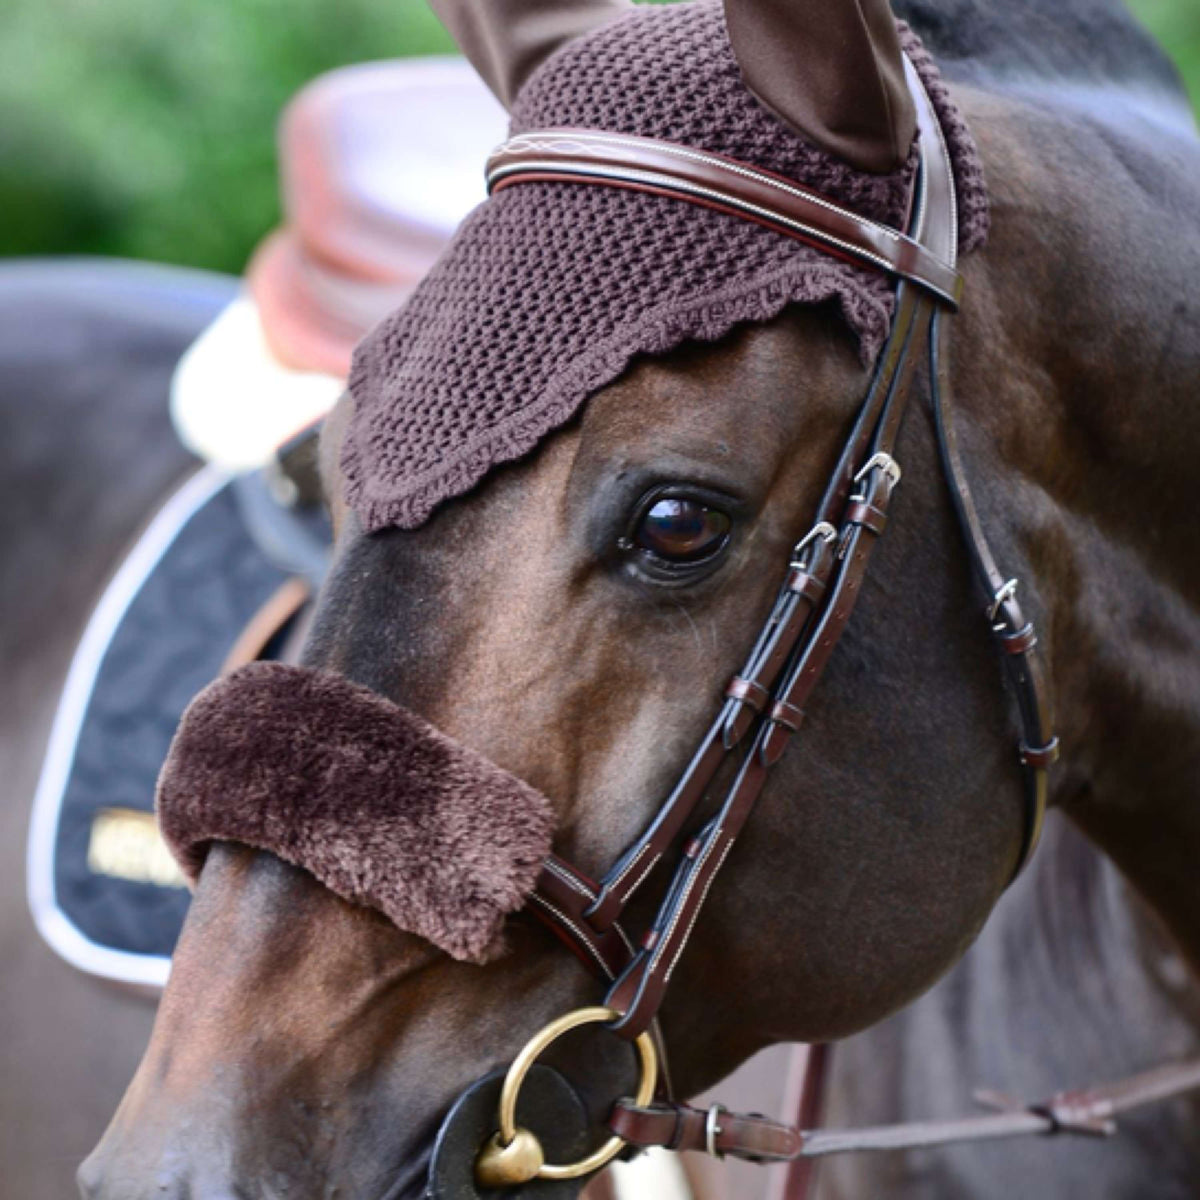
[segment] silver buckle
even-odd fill
[[[1003,603],[1014,596],[1018,587],[1018,578],[1011,578],[996,591],[991,605],[987,611],[987,618],[991,624],[995,624],[999,610]]]
[[[889,477],[893,488],[900,482],[902,473],[899,465],[893,457],[885,452],[877,452],[868,460],[853,478],[853,483],[859,483],[874,469],[879,468]]]
[[[823,541],[828,545],[835,541],[838,535],[836,528],[830,523],[826,521],[820,521],[793,547],[790,565],[797,569],[803,569],[803,565],[800,560],[802,553],[814,542],[819,539]]]
[[[705,1122],[705,1147],[708,1154],[713,1157],[720,1159],[724,1158],[724,1154],[717,1149],[716,1142],[717,1136],[723,1132],[719,1122],[720,1114],[728,1110],[718,1103],[714,1103],[708,1110]]]

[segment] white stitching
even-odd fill
[[[663,142],[655,142],[655,149],[664,153],[693,161],[753,180],[773,189],[811,202],[832,212],[846,215],[846,209],[816,194],[791,185],[741,164],[735,163],[701,152]],[[535,151],[543,147],[548,151],[561,153],[570,152],[573,139],[575,144],[591,142],[636,148],[644,143],[638,139],[585,131],[560,135],[537,133],[518,135],[499,147],[493,156],[512,150],[519,151],[526,147]],[[849,214],[856,220],[897,241],[903,240],[902,235],[892,228],[855,214]]]
[[[578,894],[593,902],[597,899],[596,894],[574,875],[558,865],[554,860],[549,858],[545,860],[544,866],[561,881]]]
[[[650,848],[650,842],[644,841],[639,847],[634,856],[613,880],[602,888],[602,892],[617,889],[622,881],[636,865],[641,856]]]
[[[661,855],[655,855],[635,881],[630,886],[625,896],[632,895],[639,888],[647,876],[654,868],[661,859]]]
[[[838,247],[853,257],[871,262],[887,273],[904,277],[922,278],[911,272],[903,271],[884,257],[859,245],[768,208],[741,199],[730,194],[690,183],[669,175],[660,175],[632,168],[607,169],[602,167],[549,161],[535,162],[524,163],[490,173],[488,185],[509,175],[541,170],[556,171],[563,174],[631,181],[664,187],[679,193],[694,195],[726,203],[740,210],[767,218],[774,222],[808,235],[818,242]],[[943,289],[922,279],[926,286],[931,286],[940,294],[946,295]],[[925,250],[925,256],[937,263],[937,258]]]
[[[592,956],[610,981],[615,978],[613,972],[594,946],[585,936],[579,926],[556,906],[537,892],[531,894],[530,900],[547,910],[552,914],[575,934],[579,945],[583,946]]]
[[[663,977],[663,987],[667,985],[689,940],[696,921],[707,899],[708,894],[720,871],[728,854],[732,850],[734,843],[731,839],[727,844],[716,866],[705,887],[674,958]]]

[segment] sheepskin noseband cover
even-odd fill
[[[504,916],[522,906],[549,851],[554,822],[551,804],[541,793],[378,694],[335,675],[273,663],[254,663],[214,683],[195,699],[183,717],[159,780],[157,807],[162,834],[187,875],[195,881],[213,840],[233,841],[262,849],[306,870],[345,900],[378,909],[403,930],[422,936],[456,958],[479,963],[502,951]]]
[[[858,343],[864,365],[873,361],[888,332],[894,298],[891,280],[742,218],[670,198],[608,187],[562,182],[529,182],[499,191],[470,215],[447,250],[402,308],[381,323],[357,348],[349,383],[355,410],[341,448],[346,498],[366,529],[419,526],[441,503],[465,493],[497,466],[527,454],[639,357],[664,354],[689,341],[713,342],[744,323],[769,321],[791,304],[826,304],[841,314]],[[673,4],[641,6],[561,48],[532,73],[513,105],[511,134],[572,126],[656,138],[726,156],[797,181],[873,220],[902,226],[916,159],[890,175],[864,174],[818,148],[774,116],[748,91],[731,48],[719,0]],[[945,135],[958,185],[960,250],[979,247],[987,231],[987,205],[979,154],[928,52],[904,26],[900,39],[929,92]]]

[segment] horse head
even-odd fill
[[[395,382],[384,330],[322,432],[323,475],[336,529],[336,555],[303,656],[303,666],[360,685],[549,806],[554,854],[599,880],[647,828],[687,766],[778,599],[796,544],[809,528],[871,382],[892,301],[872,282],[847,292],[843,268],[804,248],[822,291],[797,295],[776,280],[767,309],[751,313],[733,290],[723,297],[729,319],[606,361],[607,375],[582,404],[532,430],[509,419],[504,450],[483,466],[468,444],[445,494],[396,500],[379,465],[403,460],[410,448],[390,443],[378,396]],[[661,1038],[676,1094],[695,1094],[770,1042],[834,1040],[875,1022],[928,988],[968,946],[1011,877],[1029,830],[1006,708],[928,417],[918,400],[894,447],[905,477],[858,605],[792,745],[775,766],[678,959],[661,1010]],[[149,1050],[104,1140],[80,1173],[87,1196],[421,1195],[433,1134],[452,1100],[557,1016],[602,999],[597,976],[527,909],[506,917],[502,944],[476,956],[453,953],[267,851],[231,839],[208,847]],[[728,29],[750,85],[814,142],[900,182],[881,202],[904,201],[911,180],[909,102],[884,102],[904,70],[892,24],[868,41],[886,69],[847,125],[839,81],[863,75],[826,45],[818,78],[831,80],[827,107],[771,82],[804,75],[778,61],[779,47],[797,43],[771,5],[730,5]],[[535,49],[506,47],[478,15],[457,32],[500,94],[537,92],[565,48],[641,36],[639,22],[693,19],[616,13],[601,4],[543,6]],[[557,1044],[546,1058],[569,1082],[595,1130],[616,1096],[632,1091],[637,1067],[628,1044],[599,1027]],[[1003,362],[986,329],[997,285],[982,259],[964,264],[981,302],[961,315],[960,357],[980,381]],[[630,897],[626,925],[647,929],[681,852],[677,842]],[[744,760],[728,754],[685,824],[693,834],[714,811]],[[498,251],[530,263],[551,231],[513,225]],[[502,315],[490,302],[475,313],[480,339]],[[432,890],[454,865],[427,853]],[[485,848],[496,830],[483,814],[470,834]],[[721,238],[749,225],[722,213]],[[855,175],[858,199],[878,184]]]

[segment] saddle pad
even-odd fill
[[[161,986],[190,900],[185,882],[158,833],[152,810],[157,776],[182,713],[194,695],[218,675],[238,636],[290,576],[265,553],[248,531],[235,479],[212,466],[194,475],[166,501],[129,552],[99,601],[74,657],[56,715],[34,803],[27,862],[29,902],[38,928],[51,947],[71,964],[89,973],[128,983]]]

